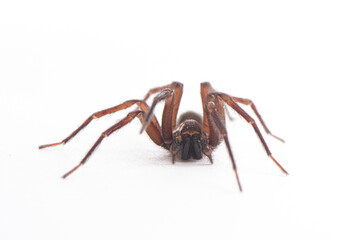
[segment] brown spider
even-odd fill
[[[233,154],[231,149],[225,124],[224,102],[244,118],[254,129],[268,155],[285,174],[288,174],[284,168],[274,159],[266,143],[255,122],[237,103],[248,105],[252,108],[265,130],[268,134],[283,142],[285,142],[271,133],[265,124],[252,101],[247,99],[232,97],[227,94],[215,91],[208,82],[201,83],[201,94],[203,110],[203,120],[199,114],[191,112],[183,113],[176,125],[176,120],[179,106],[183,90],[183,84],[176,82],[172,82],[171,84],[149,90],[143,100],[129,100],[119,105],[92,114],[85,122],[66,138],[61,142],[39,146],[40,149],[67,143],[71,139],[94,119],[125,109],[137,104],[138,109],[131,112],[124,118],[103,132],[98,139],[79,164],[62,176],[65,178],[77,169],[84,164],[103,139],[132,121],[135,117],[139,118],[142,124],[141,133],[145,130],[148,135],[153,142],[169,151],[172,155],[172,164],[178,156],[183,160],[196,159],[201,159],[203,154],[208,157],[211,163],[213,163],[211,155],[213,150],[224,140],[230,157],[240,191],[242,191]],[[165,102],[161,127],[154,115],[154,109],[157,104],[164,100]],[[149,107],[146,102],[150,95],[158,93],[154,98],[152,105]]]

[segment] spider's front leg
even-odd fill
[[[140,132],[143,132],[147,127],[150,122],[152,117],[154,113],[154,110],[157,104],[162,101],[165,101],[164,109],[163,109],[161,129],[162,135],[166,148],[169,149],[171,144],[173,140],[173,132],[175,129],[176,124],[176,120],[181,99],[183,91],[183,84],[178,82],[174,82],[165,87],[157,88],[149,92],[153,93],[156,91],[162,91],[156,95],[151,106],[145,115],[142,128]]]
[[[227,131],[222,119],[221,115],[218,113],[217,108],[215,103],[216,102],[211,100],[206,103],[205,107],[207,116],[211,127],[211,132],[217,132],[221,135],[224,140],[230,157],[235,175],[240,192],[242,189],[238,175],[236,163],[232,151],[228,137]],[[220,139],[220,136],[217,136],[218,139]]]
[[[211,83],[205,82],[201,84],[201,96],[203,108],[203,125],[204,131],[208,133],[209,138],[209,142],[210,148],[214,149],[221,143],[221,139],[224,139],[231,161],[232,165],[235,175],[240,192],[242,189],[237,170],[237,168],[228,137],[227,131],[225,125],[225,118],[224,107],[223,103],[220,98],[213,97],[209,97],[211,93],[215,92],[215,91],[210,84]],[[211,153],[210,152],[209,157],[212,163]]]

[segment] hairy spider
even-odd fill
[[[136,116],[140,119],[142,126],[140,133],[145,131],[153,142],[169,151],[172,156],[172,163],[175,163],[176,157],[186,160],[193,159],[201,159],[204,153],[213,164],[211,155],[213,150],[224,140],[230,157],[237,182],[240,191],[242,191],[233,154],[231,149],[225,124],[225,103],[233,109],[252,126],[261,142],[267,154],[284,173],[288,174],[284,168],[274,159],[264,139],[255,122],[237,103],[245,104],[250,106],[260,121],[266,132],[268,134],[283,142],[285,142],[271,133],[265,124],[252,101],[248,99],[233,97],[227,94],[215,91],[208,82],[201,83],[201,94],[203,110],[203,119],[199,114],[192,112],[187,112],[181,115],[177,124],[176,120],[183,90],[183,84],[176,82],[172,82],[171,84],[149,90],[143,100],[129,100],[118,105],[95,113],[86,119],[85,122],[61,142],[39,146],[40,149],[67,143],[71,139],[85,127],[94,119],[128,108],[136,104],[138,109],[130,112],[127,116],[103,132],[98,139],[78,165],[64,175],[63,178],[65,178],[77,169],[84,164],[103,139],[132,121]],[[160,101],[165,101],[162,118],[162,122],[161,127],[154,115],[154,108]],[[151,107],[147,105],[146,100],[154,93],[159,93],[154,97]]]

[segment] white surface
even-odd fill
[[[182,1],[174,4],[169,1],[105,1],[101,2],[89,1],[1,1],[0,6],[0,101],[1,116],[0,134],[0,239],[289,239],[359,239],[360,198],[359,193],[359,91],[360,63],[359,6],[357,1],[221,1]],[[77,164],[103,130],[126,115],[122,112],[93,122],[67,145],[41,150],[36,149],[39,145],[62,140],[92,113],[131,98],[142,98],[149,88],[164,85],[174,80],[184,82],[185,90],[180,113],[189,109],[200,111],[199,82],[210,81],[217,90],[252,99],[272,132],[284,138],[285,145],[265,135],[267,142],[276,159],[291,173],[285,177],[266,155],[251,127],[239,118],[227,124],[244,192],[239,194],[226,149],[222,144],[214,153],[215,164],[211,167],[205,159],[198,163],[171,163],[167,152],[152,144],[147,136],[138,135],[140,125],[137,120],[103,142],[87,163],[65,181],[59,177]]]

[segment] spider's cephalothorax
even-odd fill
[[[251,125],[259,138],[267,154],[284,173],[287,174],[285,170],[273,157],[261,133],[252,117],[245,112],[238,104],[238,103],[250,106],[268,134],[282,141],[283,140],[271,134],[261,117],[252,101],[248,99],[233,97],[227,94],[215,91],[208,82],[201,83],[201,87],[200,91],[203,109],[203,117],[193,112],[188,112],[180,116],[178,123],[176,124],[177,115],[183,90],[183,85],[177,81],[165,86],[151,89],[147,94],[143,100],[129,100],[110,108],[96,112],[86,119],[84,123],[66,138],[60,142],[40,146],[39,149],[67,143],[71,139],[94,119],[137,105],[137,109],[132,111],[124,118],[103,132],[99,138],[85,156],[81,162],[63,176],[65,178],[85,163],[104,138],[131,122],[135,117],[139,118],[142,124],[141,132],[145,131],[153,142],[167,150],[172,154],[173,164],[177,155],[181,160],[197,159],[201,159],[203,154],[207,156],[212,164],[211,152],[224,140],[226,145],[240,191],[242,190],[238,175],[235,161],[231,149],[225,124],[225,116],[224,112],[225,104],[234,110]],[[155,107],[160,101],[165,101],[161,126],[154,114]],[[151,107],[145,102],[151,95],[157,93],[154,98]]]
[[[196,160],[202,159],[203,153],[209,157],[211,153],[211,150],[208,145],[208,139],[206,134],[203,130],[201,124],[201,117],[196,113],[192,112],[188,112],[180,116],[180,122],[176,129],[173,132],[173,141],[170,147],[170,150],[173,156],[173,162],[175,161],[175,157],[179,154],[180,159],[183,160],[195,159]]]

